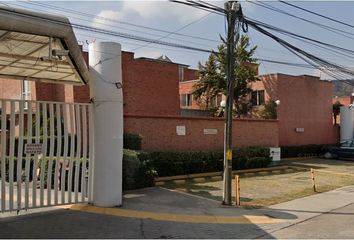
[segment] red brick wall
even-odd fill
[[[125,53],[122,60],[123,76],[123,88],[124,110],[124,114],[155,115],[178,115],[179,113],[178,65],[174,64],[152,61],[144,59],[133,59],[133,53]]]
[[[184,68],[183,79],[182,81],[187,81],[194,80],[198,79],[198,70],[192,69]]]
[[[74,101],[73,90],[73,85],[63,84],[49,83],[39,82],[38,80],[35,84],[36,96],[36,100],[41,101],[51,101],[68,102],[72,102]]]
[[[124,120],[124,132],[129,133],[141,134],[143,139],[142,146],[143,150],[178,151],[213,150],[223,150],[224,120],[216,118],[199,118],[177,117],[167,117],[157,116],[153,117],[145,116],[141,116],[125,115]],[[275,147],[278,146],[278,120],[250,120],[234,120],[233,125],[233,145],[238,147],[255,146]],[[186,126],[186,136],[180,136],[176,134],[176,126]],[[217,135],[205,135],[203,132],[204,129],[217,129]]]
[[[122,52],[122,68],[123,88],[124,114],[157,115],[155,114],[172,115],[179,115],[179,110],[178,76],[178,65],[176,64],[166,63],[141,59],[134,59],[134,54],[129,52]],[[74,86],[74,98],[75,102],[89,102],[89,87],[87,86]]]
[[[311,76],[294,76],[282,74],[273,74],[262,76],[262,82],[258,82],[254,88],[257,89],[262,89],[263,86],[266,91],[266,99],[280,100],[280,104],[278,107],[279,133],[279,144],[282,146],[299,145],[314,144],[329,144],[338,142],[338,129],[333,126],[332,121],[332,94],[333,88],[332,83],[324,81],[320,81],[319,78]],[[304,133],[299,133],[294,130],[297,128],[304,128]]]
[[[0,98],[5,99],[21,99],[22,95],[22,82],[21,80],[5,79],[0,79]]]

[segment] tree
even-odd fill
[[[277,119],[277,105],[275,101],[271,100],[269,101],[268,101],[263,105],[259,108],[258,113],[261,118],[268,119]]]
[[[344,105],[342,104],[338,101],[336,101],[333,105],[333,111],[334,125],[338,124],[337,123],[337,117],[340,113],[340,107]]]
[[[249,38],[245,35],[242,35],[235,49],[237,56],[236,58],[235,71],[236,80],[234,90],[234,99],[233,99],[235,107],[234,114],[237,117],[246,116],[252,106],[248,98],[248,97],[252,90],[250,87],[250,83],[257,81],[256,74],[256,69],[251,65],[257,61],[252,57],[257,47],[250,48]],[[204,66],[200,65],[199,71],[200,81],[196,83],[193,89],[193,95],[198,101],[205,101],[206,109],[210,108],[210,100],[214,98],[221,93],[226,95],[227,89],[226,83],[227,79],[226,78],[227,48],[223,39],[223,43],[218,46],[218,53],[212,53]]]
[[[193,87],[193,97],[198,100],[199,104],[202,108],[206,109],[210,109],[212,107],[211,102],[213,98],[223,92],[219,85],[222,81],[221,77],[218,70],[217,61],[215,54],[211,54],[208,59],[204,66],[199,62],[199,75],[200,79]]]

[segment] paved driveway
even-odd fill
[[[302,223],[316,224],[314,219],[325,217],[324,213],[340,208],[346,211],[345,206],[354,203],[354,187],[348,187],[343,189],[316,195],[273,206],[265,209],[248,209],[222,206],[219,202],[159,188],[152,188],[128,192],[124,196],[124,206],[120,208],[99,208],[87,205],[75,205],[68,209],[57,209],[48,211],[9,217],[5,214],[0,220],[0,238],[6,238],[261,238],[288,237],[287,231],[294,229],[299,234],[289,235],[299,238],[306,235],[311,228],[305,224],[303,233],[301,229]],[[312,230],[314,237],[320,236],[326,229],[318,228]],[[335,220],[328,216],[327,221]],[[345,232],[345,226],[341,229]]]

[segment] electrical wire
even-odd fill
[[[303,21],[308,23],[312,24],[321,28],[337,34],[348,38],[350,39],[354,39],[354,37],[347,36],[349,35],[354,36],[354,33],[353,33],[339,29],[332,27],[304,18],[290,13],[283,10],[270,5],[264,2],[256,2],[248,0],[245,0],[248,2],[255,5],[268,9],[272,11],[286,15]]]
[[[147,30],[150,30],[163,33],[185,37],[212,42],[219,42],[219,41],[212,39],[202,37],[179,33],[152,27],[141,25],[131,23],[114,19],[95,15],[70,9],[43,3],[41,2],[27,1],[24,3],[40,6],[59,11],[63,12],[66,14],[69,12],[74,14],[77,15],[84,16],[101,20],[131,26]]]
[[[297,6],[288,2],[287,2],[280,0],[278,1],[284,4],[288,5],[294,8],[300,9],[301,10],[312,14],[326,19],[340,24],[344,25],[348,27],[354,28],[354,25],[349,24],[339,20],[323,15],[307,9]]]
[[[72,27],[76,29],[79,29],[89,31],[106,35],[111,36],[129,39],[132,40],[143,42],[147,42],[162,45],[178,48],[179,48],[198,51],[200,52],[211,53],[211,50],[208,50],[200,48],[185,45],[169,42],[158,40],[148,38],[130,34],[102,29],[75,23],[71,23],[71,24],[63,21],[50,19],[45,17],[41,17],[18,12],[8,9],[0,9],[0,12],[7,14],[15,15],[38,20],[42,20],[60,25]]]

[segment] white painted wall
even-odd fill
[[[121,56],[121,44],[110,42],[97,42],[89,45],[89,62],[91,79],[90,86],[90,94],[94,104],[93,111],[94,150],[93,188],[93,204],[97,206],[106,207],[118,206],[122,204],[122,168],[123,146],[123,116],[122,89],[117,87],[115,83],[122,83]]]
[[[349,139],[353,139],[354,129],[354,109],[347,106],[343,106],[341,107],[340,108],[340,139],[341,141]]]

